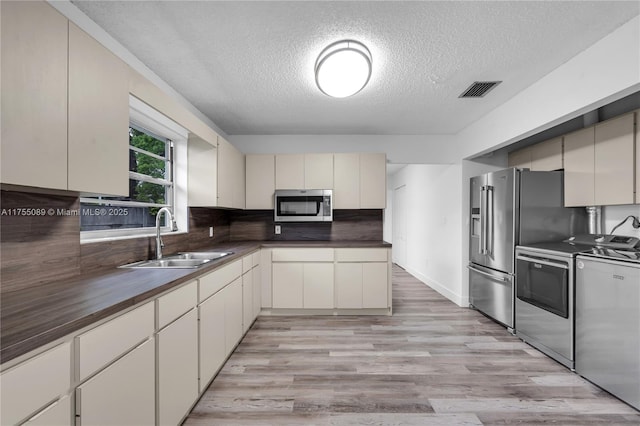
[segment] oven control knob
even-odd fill
[[[596,242],[603,242],[605,240],[605,236],[603,235],[601,235],[594,238],[595,243]]]
[[[579,269],[583,269],[584,267],[584,263],[582,261],[578,261],[577,264],[577,268]]]

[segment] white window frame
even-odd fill
[[[187,149],[188,131],[172,120],[130,94],[129,100],[130,108],[130,122],[135,125],[163,138],[169,139],[173,146],[173,178],[172,209],[178,230],[171,232],[168,226],[162,226],[161,233],[179,234],[188,232],[187,181]],[[82,231],[80,237],[82,243],[86,243],[155,236],[155,227],[147,227],[145,228],[136,228],[90,231]],[[105,200],[105,204],[132,205],[145,206],[150,204],[121,201],[114,203]],[[79,202],[97,202],[95,197],[87,198],[81,197]]]

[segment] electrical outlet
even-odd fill
[[[214,236],[214,229],[212,225],[210,228],[209,226],[209,236],[210,238]]]
[[[275,234],[277,235],[281,234],[281,225],[275,225]]]

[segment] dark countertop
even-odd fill
[[[69,280],[47,283],[20,291],[4,293],[0,302],[0,363],[4,363],[48,343],[74,332],[132,306],[146,302],[155,296],[173,287],[196,278],[261,248],[294,247],[323,247],[342,248],[365,247],[383,247],[390,248],[391,244],[381,241],[250,241],[222,243],[200,250],[233,251],[234,254],[196,269],[136,269],[116,268],[99,273],[79,276]]]

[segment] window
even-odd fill
[[[99,239],[148,235],[155,233],[156,214],[161,207],[169,207],[176,217],[178,223],[184,225],[178,229],[186,232],[186,201],[179,188],[186,186],[178,184],[184,175],[175,163],[186,162],[186,146],[187,132],[175,123],[135,98],[131,97],[131,109],[129,135],[129,194],[125,197],[90,195],[80,197],[80,208],[81,237],[83,241]],[[168,226],[165,216],[163,226]]]

